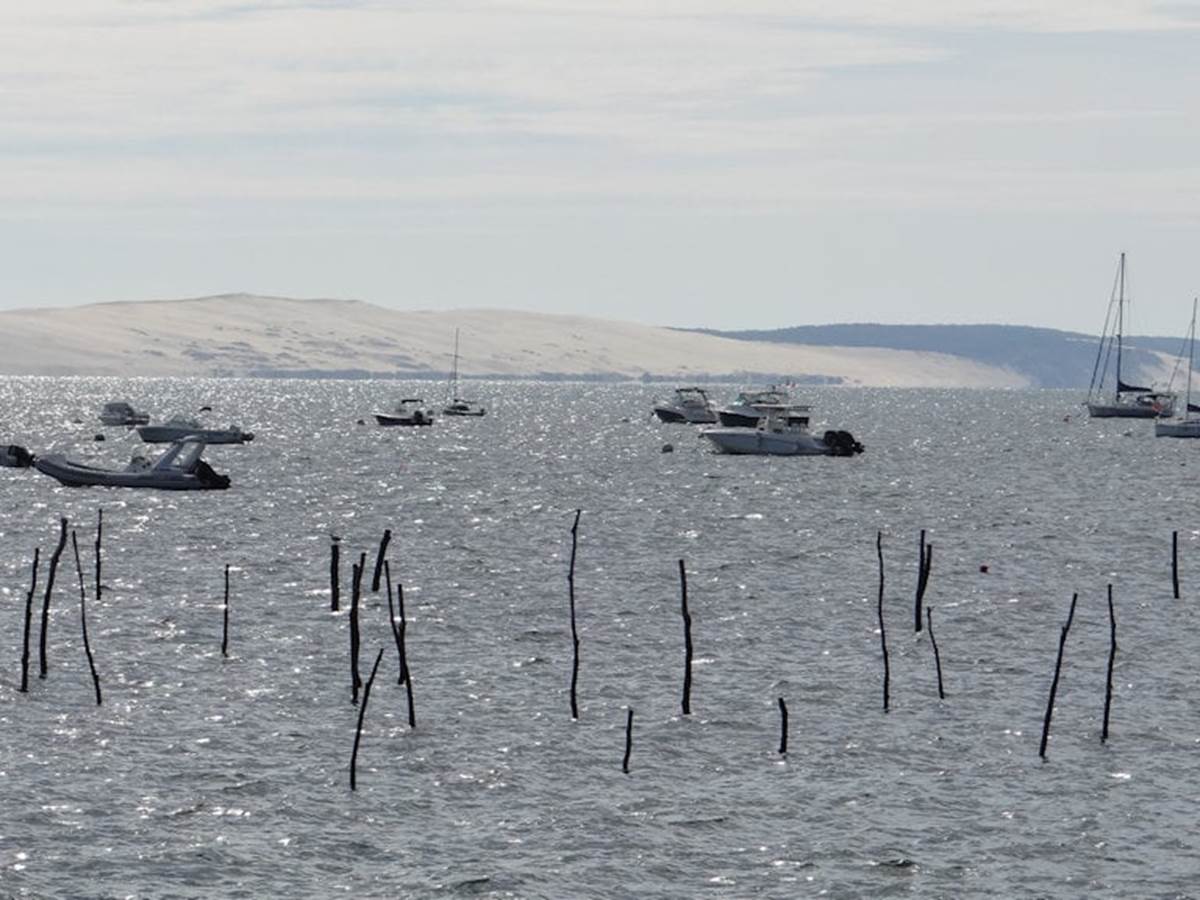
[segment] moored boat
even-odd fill
[[[189,436],[194,436],[207,444],[240,444],[254,440],[254,434],[233,425],[226,429],[213,429],[207,428],[197,421],[181,416],[177,416],[157,425],[148,424],[139,426],[135,429],[145,443],[164,443],[177,441]]]
[[[442,410],[444,415],[458,417],[480,417],[486,415],[486,408],[479,403],[458,397],[459,330],[456,328],[454,349],[449,391],[450,399]]]
[[[1185,394],[1184,412],[1181,416],[1168,420],[1155,421],[1155,437],[1200,438],[1200,406],[1190,403],[1192,375],[1194,363],[1194,349],[1197,308],[1197,301],[1194,300],[1188,340],[1187,383]]]
[[[785,404],[764,410],[764,415],[755,427],[723,427],[702,429],[700,434],[711,442],[721,453],[743,455],[819,456],[852,456],[863,452],[863,446],[847,431],[826,430],[820,437],[810,432],[807,412],[798,412]]]
[[[716,414],[721,425],[727,427],[755,427],[763,416],[765,408],[789,404],[790,400],[790,393],[777,385],[766,389],[744,391],[740,393],[732,404],[717,409]],[[809,407],[802,407],[807,412]]]
[[[149,415],[135,410],[128,402],[122,401],[107,402],[102,409],[99,417],[102,424],[110,426],[130,426],[143,425],[149,423]]]
[[[33,465],[41,472],[68,486],[96,486],[148,488],[167,490],[204,490],[227,489],[231,483],[227,475],[216,473],[201,457],[206,445],[201,441],[190,438],[174,443],[154,462],[137,455],[121,470],[103,469],[68,459],[59,453],[37,457]]]
[[[434,418],[433,412],[425,406],[424,400],[419,398],[407,398],[400,401],[391,413],[376,413],[374,416],[378,424],[385,427],[398,426],[428,426],[433,424]]]
[[[682,387],[676,389],[673,400],[657,404],[653,408],[653,412],[662,422],[697,424],[712,424],[717,422],[716,414],[706,392],[698,387]]]

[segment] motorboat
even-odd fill
[[[99,417],[102,424],[110,426],[132,426],[148,424],[150,418],[148,414],[136,411],[128,402],[122,401],[107,402],[102,409]]]
[[[1126,276],[1126,258],[1122,251],[1119,260],[1118,270],[1099,345],[1087,399],[1085,403],[1091,418],[1170,418],[1174,413],[1175,395],[1168,392],[1157,392],[1149,387],[1134,385],[1123,380],[1122,365],[1124,342],[1123,338]],[[1109,396],[1105,394],[1104,387],[1110,362],[1115,360],[1113,393]]]
[[[426,406],[424,400],[419,398],[407,398],[400,401],[391,413],[374,413],[377,423],[381,426],[428,426],[433,424],[434,418],[433,412]]]
[[[755,427],[764,414],[764,407],[773,407],[788,404],[790,400],[790,392],[776,386],[765,389],[740,392],[732,405],[716,409],[717,416],[721,425],[727,427]],[[810,407],[796,407],[807,412]]]
[[[169,490],[202,490],[225,489],[230,485],[229,477],[215,472],[201,457],[206,445],[203,441],[191,437],[175,442],[153,462],[137,454],[123,470],[111,470],[94,467],[68,459],[60,454],[39,456],[33,464],[39,471],[52,477],[67,486],[100,486],[146,488]]]
[[[457,396],[458,390],[459,333],[456,328],[453,359],[449,389],[449,393],[452,398],[442,410],[443,414],[447,416],[464,417],[480,417],[486,415],[486,408],[477,402],[463,399]]]
[[[849,432],[828,430],[819,437],[810,431],[808,414],[783,404],[764,409],[764,414],[755,427],[721,427],[704,429],[699,433],[713,443],[719,452],[729,454],[758,455],[851,456],[863,452],[863,446]]]
[[[196,420],[181,416],[177,416],[157,425],[141,425],[136,428],[139,435],[145,443],[164,443],[177,441],[189,436],[194,436],[207,444],[240,444],[254,440],[254,434],[233,426],[226,429],[208,429]]]
[[[21,445],[10,445],[0,446],[0,467],[25,468],[32,466],[35,459],[34,455]]]
[[[717,416],[705,391],[698,387],[682,387],[676,389],[673,401],[656,404],[653,408],[653,413],[663,422],[697,424],[713,424],[717,422]]]
[[[1193,312],[1188,337],[1187,382],[1185,396],[1184,412],[1181,416],[1168,420],[1155,421],[1155,437],[1200,438],[1200,405],[1191,404],[1191,386],[1194,361],[1194,350],[1197,309],[1197,301],[1193,300]]]

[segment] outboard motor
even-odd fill
[[[0,453],[0,463],[10,467],[23,468],[32,467],[34,460],[34,456],[24,447],[17,445],[7,445]]]
[[[846,457],[861,453],[865,450],[863,445],[856,440],[851,433],[844,431],[835,431],[831,430],[824,432],[823,439],[830,451],[830,455]]]

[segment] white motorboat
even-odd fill
[[[443,409],[443,414],[447,416],[464,417],[480,417],[486,415],[486,408],[477,402],[463,399],[457,396],[458,390],[459,333],[456,328],[454,350],[449,391],[451,399]]]
[[[1200,410],[1200,406],[1191,404],[1190,399],[1194,353],[1195,331],[1198,301],[1194,300],[1192,317],[1189,330],[1187,383],[1185,395],[1184,413],[1180,416],[1167,421],[1161,420],[1155,422],[1155,437],[1200,438]]]
[[[122,401],[113,401],[105,404],[100,414],[100,420],[104,425],[113,426],[132,426],[148,424],[150,415],[135,410],[129,403]]]
[[[1156,392],[1152,388],[1139,386],[1125,382],[1122,377],[1124,311],[1127,301],[1125,297],[1126,267],[1125,254],[1121,252],[1117,275],[1098,349],[1086,403],[1090,418],[1167,418],[1174,414],[1175,395],[1167,392]],[[1110,398],[1103,393],[1109,364],[1115,358],[1115,388]]]
[[[849,432],[828,430],[819,437],[810,432],[808,412],[798,412],[785,404],[764,410],[764,415],[755,427],[723,427],[702,429],[700,434],[712,442],[720,453],[748,455],[821,456],[850,456],[863,452],[863,447]]]
[[[653,412],[662,422],[697,424],[712,424],[718,421],[711,403],[705,391],[697,387],[682,387],[676,389],[674,400],[654,405]]]
[[[433,412],[426,406],[424,400],[419,398],[408,398],[400,401],[391,413],[374,413],[377,423],[381,426],[428,426],[433,424],[434,418]]]
[[[721,425],[727,427],[755,427],[764,414],[764,407],[774,407],[790,404],[790,393],[782,388],[774,386],[766,389],[740,392],[733,404],[716,409],[717,416]],[[809,407],[795,407],[799,410],[809,411]]]
[[[233,426],[226,429],[208,429],[196,420],[181,416],[177,416],[157,425],[141,425],[136,428],[139,435],[145,443],[164,443],[177,441],[189,436],[194,436],[207,444],[240,444],[254,440],[254,434]]]
[[[0,467],[25,468],[32,466],[35,458],[26,448],[16,444],[0,446]]]
[[[216,473],[201,457],[206,443],[192,438],[173,443],[157,460],[152,462],[141,456],[135,456],[123,470],[103,469],[70,460],[60,454],[39,456],[33,464],[39,471],[52,477],[67,486],[99,486],[149,488],[168,490],[203,490],[226,489],[231,484],[228,476]]]

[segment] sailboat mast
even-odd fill
[[[1194,352],[1195,332],[1197,309],[1197,299],[1194,297],[1193,306],[1193,313],[1190,324],[1189,343],[1189,365],[1187,379],[1187,385],[1185,393],[1185,405],[1183,418],[1186,420],[1189,416],[1191,411],[1190,396],[1194,358]]]
[[[459,352],[459,329],[456,328],[451,380],[451,400],[457,397],[458,366]]]
[[[1120,253],[1119,270],[1118,318],[1117,325],[1117,347],[1118,351],[1116,363],[1116,384],[1117,398],[1119,399],[1121,388],[1122,335],[1123,331],[1123,316],[1125,285],[1125,252]]]

